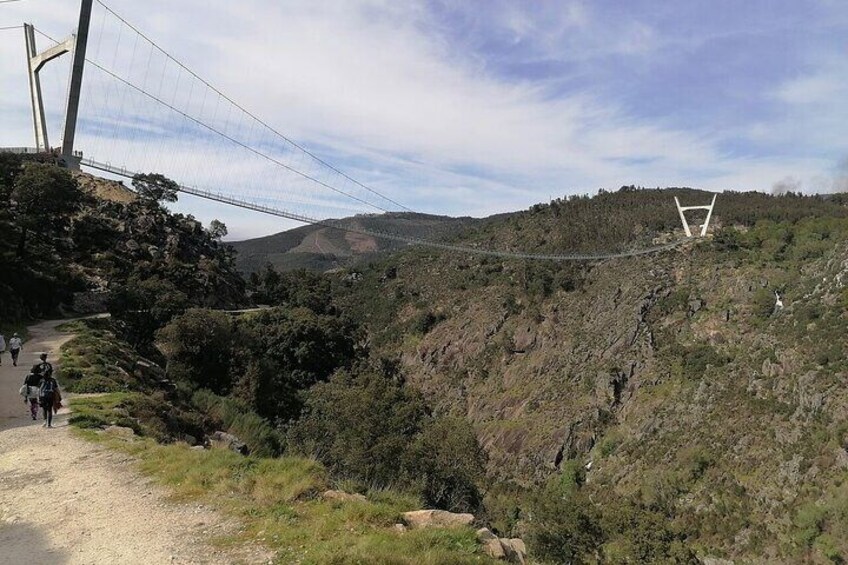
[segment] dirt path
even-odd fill
[[[69,337],[54,330],[62,322],[46,322],[30,328],[30,338],[18,367],[12,367],[7,353],[0,368],[0,542],[0,563],[12,565],[38,563],[115,565],[182,563],[189,564],[268,563],[268,555],[260,548],[239,548],[225,553],[209,545],[208,540],[238,527],[213,511],[198,505],[175,504],[167,501],[165,491],[137,473],[127,457],[74,437],[67,424],[67,409],[62,409],[52,429],[43,428],[41,420],[32,422],[17,391],[25,374],[40,352],[47,351],[53,361],[58,357],[58,349]]]

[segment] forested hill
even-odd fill
[[[500,214],[486,218],[457,218],[410,213],[394,213],[370,216],[357,216],[328,222],[341,228],[391,233],[412,238],[468,245],[493,250],[556,254],[620,251],[684,236],[674,201],[676,195],[684,205],[708,204],[714,193],[686,188],[644,189],[628,186],[612,192],[603,190],[596,196],[574,196],[536,205],[524,212]],[[265,237],[231,243],[237,253],[236,264],[243,273],[256,272],[270,265],[280,272],[301,269],[320,272],[363,264],[411,246],[405,242],[318,225],[308,225]],[[752,226],[757,220],[792,221],[810,215],[839,215],[844,213],[838,196],[810,197],[788,194],[781,199],[754,192],[724,192],[719,198],[712,224],[719,227],[726,225]],[[690,225],[694,226],[704,219],[704,211],[689,212]]]

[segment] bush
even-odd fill
[[[629,563],[652,563],[697,565],[701,563],[694,551],[688,547],[687,535],[677,527],[671,519],[674,515],[666,509],[627,499],[620,499],[616,505],[606,507],[603,519],[603,528],[608,538],[603,548],[605,556],[612,562]]]
[[[588,560],[588,556],[595,552],[605,538],[600,523],[600,514],[594,505],[580,488],[583,481],[582,468],[577,463],[567,466],[562,474],[552,477],[545,486],[535,495],[532,505],[533,510],[532,519],[529,525],[529,543],[532,554],[540,559],[558,563],[583,563]]]
[[[755,292],[752,303],[753,312],[754,316],[760,319],[768,319],[772,314],[775,307],[775,297],[772,291],[762,287]]]
[[[485,456],[468,424],[456,419],[435,420],[431,417],[421,395],[401,383],[400,379],[361,367],[358,371],[342,371],[333,376],[329,382],[317,384],[308,392],[302,418],[289,430],[288,443],[303,454],[317,458],[337,477],[353,479],[371,488],[385,488],[393,485],[416,490],[428,505],[449,510],[473,510],[480,506],[481,497],[477,485],[484,475]]]
[[[684,357],[684,370],[687,375],[692,378],[699,378],[709,366],[720,367],[726,364],[728,359],[716,351],[714,347],[706,344],[700,344],[686,350]]]
[[[329,382],[317,384],[308,392],[302,418],[292,427],[288,436],[291,445],[297,447],[303,454],[314,457],[325,464],[332,473],[338,476],[358,479],[368,485],[383,487],[401,482],[404,456],[408,446],[421,429],[427,410],[421,395],[382,375],[367,371],[357,374],[343,371],[333,376]]]
[[[420,481],[423,501],[429,506],[457,512],[476,512],[481,504],[481,495],[477,485],[484,479],[486,456],[478,442],[472,428],[466,421],[454,418],[444,418],[429,422],[410,447],[406,457],[407,472],[411,481]]]
[[[94,393],[117,392],[125,388],[119,383],[105,376],[99,375],[86,375],[66,387],[67,391],[81,394],[88,393]]]
[[[425,335],[438,324],[446,319],[446,317],[442,312],[434,313],[428,310],[423,312],[417,316],[413,323],[413,329],[417,334]]]
[[[234,395],[247,401],[257,413],[273,422],[287,423],[300,415],[302,392],[318,382],[326,380],[337,369],[348,365],[357,354],[358,329],[348,321],[335,316],[317,314],[306,308],[285,309],[275,308],[240,319],[237,330],[244,348],[238,360],[240,375]]]

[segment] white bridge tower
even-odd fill
[[[707,215],[705,221],[701,226],[700,237],[704,237],[707,233],[707,231],[717,196],[717,194],[715,194],[710,205],[696,206],[691,206],[681,207],[678,197],[674,197],[680,217],[687,237],[692,237],[692,233],[688,222],[684,213],[691,210],[707,210]]]
[[[81,0],[80,18],[76,34],[72,35],[60,43],[40,53],[36,51],[35,28],[30,24],[24,24],[24,31],[27,54],[28,70],[36,145],[37,151],[50,151],[39,73],[44,65],[66,53],[72,52],[73,56],[67,102],[62,147],[62,156],[66,166],[78,169],[78,160],[74,154],[74,143],[88,36],[93,0]]]

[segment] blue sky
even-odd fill
[[[523,208],[548,198],[629,184],[768,191],[787,187],[813,192],[848,190],[848,2],[838,0],[704,1],[582,1],[352,0],[334,2],[249,0],[237,3],[220,1],[110,0],[108,4],[212,83],[277,128],[363,182],[416,210],[457,215],[481,215]],[[211,165],[164,136],[165,153],[174,157],[170,174],[276,201],[308,200],[295,206],[313,206],[321,191],[279,178],[248,159],[214,159],[215,175],[199,175]],[[31,145],[21,38],[8,32],[0,34],[0,112],[2,145]],[[0,27],[28,20],[58,38],[75,26],[75,3],[64,0],[27,0],[0,6]],[[203,219],[222,218],[237,238],[269,233],[292,225],[185,198],[180,207]],[[126,135],[96,150],[131,168],[138,153]],[[63,69],[51,81],[60,93]],[[237,180],[252,175],[256,182],[248,187]],[[323,207],[329,216],[343,213]]]

